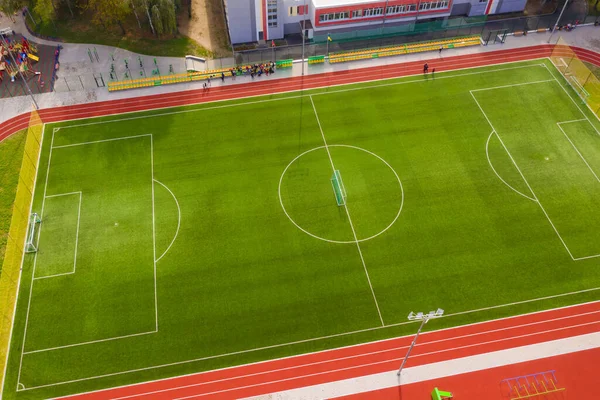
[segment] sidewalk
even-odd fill
[[[162,74],[167,74],[171,64],[175,72],[185,72],[185,60],[180,58],[143,56],[121,49],[107,46],[80,44],[61,43],[60,69],[57,74],[60,78],[65,78],[68,86],[69,79],[75,80],[74,85],[78,85],[83,89],[61,92],[60,85],[55,86],[56,92],[34,96],[40,108],[45,108],[118,99],[134,98],[140,96],[165,93],[173,93],[202,88],[203,82],[194,82],[109,93],[106,87],[95,87],[96,85],[84,85],[81,81],[77,83],[77,76],[85,76],[93,78],[93,74],[102,74],[104,82],[108,81],[108,72],[112,63],[121,78],[125,69],[124,59],[128,60],[131,75],[136,78],[140,72],[138,56],[142,59],[145,74],[149,75],[154,67],[154,58]],[[327,64],[312,66],[296,61],[292,68],[279,70],[273,75],[253,79],[248,76],[238,77],[234,80],[228,78],[223,82],[219,79],[212,79],[212,86],[233,85],[297,76],[308,75],[349,70],[423,60],[439,57],[474,54],[504,49],[519,48],[547,43],[550,38],[550,32],[545,33],[533,33],[520,37],[508,36],[505,43],[448,50],[439,55],[435,52],[420,53],[336,64]],[[558,40],[559,34],[567,43],[600,52],[600,27],[588,26],[581,26],[571,32],[557,31],[552,38],[552,44]],[[15,116],[31,110],[31,99],[24,96],[18,98],[0,99],[0,123]],[[6,18],[0,18],[0,26],[11,26],[15,31],[31,38],[20,15],[15,25]],[[36,38],[32,38],[35,42],[57,44]],[[215,61],[207,62],[207,67],[214,67]],[[88,49],[92,52],[93,63],[90,60]],[[99,62],[95,59],[94,48],[98,55]],[[436,66],[430,62],[430,67]]]

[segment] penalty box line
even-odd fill
[[[33,290],[33,285],[35,274],[38,253],[36,252],[34,258],[34,264],[32,270],[32,276],[28,301],[25,324],[19,367],[17,383],[17,391],[26,390],[24,385],[20,381],[24,355],[49,351],[91,344],[156,333],[158,332],[158,311],[157,292],[156,253],[155,219],[154,176],[153,134],[144,134],[93,141],[84,142],[58,146],[54,146],[55,133],[61,128],[54,128],[51,140],[49,157],[47,166],[42,205],[40,216],[43,220],[46,199],[60,195],[47,195],[48,182],[53,150],[62,148],[92,144],[119,140],[123,140],[144,137],[150,137],[151,172],[153,232],[153,258],[154,292],[155,328],[153,331],[144,332],[102,339],[43,349],[28,351],[24,350],[26,341],[29,315]],[[38,244],[43,225],[38,232]],[[19,388],[23,385],[23,389]]]
[[[359,254],[365,273],[379,317],[382,326],[386,326],[385,325],[380,309],[370,278],[366,265],[362,252],[358,238],[354,227],[347,204],[344,202],[343,206],[346,212],[348,219]],[[333,173],[335,173],[336,169],[325,137],[320,121],[312,96],[309,96],[312,106],[320,131],[331,165]]]
[[[600,254],[593,255],[582,257],[574,257],[572,253],[556,227],[526,178],[502,139],[500,135],[491,122],[489,118],[476,98],[474,92],[486,90],[490,90],[518,86],[522,86],[530,84],[536,84],[550,82],[554,82],[555,78],[550,80],[545,80],[519,84],[509,85],[504,85],[500,86],[474,90],[469,91],[475,102],[483,115],[494,132],[520,175],[532,194],[536,203],[537,203],[549,222],[562,244],[573,261],[583,260],[586,259],[600,257]],[[575,121],[566,121],[570,123]]]

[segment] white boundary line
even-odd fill
[[[46,198],[59,196],[64,194],[46,196],[50,169],[52,152],[56,148],[70,147],[111,141],[129,139],[144,137],[150,137],[151,151],[150,150],[151,164],[152,205],[153,213],[153,249],[154,255],[153,259],[154,281],[154,292],[155,296],[154,300],[155,314],[155,330],[151,331],[95,340],[91,341],[29,351],[24,351],[27,333],[28,321],[33,289],[33,282],[38,279],[34,279],[38,253],[35,253],[32,275],[32,280],[28,302],[21,354],[18,377],[18,385],[26,386],[20,382],[23,359],[24,354],[31,354],[84,345],[121,339],[129,337],[158,333],[158,321],[156,267],[156,260],[154,220],[154,183],[153,160],[153,139],[152,134],[145,134],[94,141],[84,142],[61,146],[53,146],[54,142],[54,135],[58,129],[56,127],[52,137],[46,174],[46,178],[42,203],[42,209],[40,215],[43,218],[45,202]],[[19,389],[17,387],[17,391],[29,390],[31,388]],[[38,233],[38,245],[41,232],[41,227]]]
[[[486,150],[486,155],[488,162],[492,170],[496,175],[505,185],[518,194],[528,199],[529,200],[536,202],[537,201],[533,198],[528,196],[519,191],[507,183],[498,173],[494,167],[489,155],[489,145],[491,137],[497,132],[493,131],[492,131],[488,137],[485,148]]]
[[[408,78],[411,76],[418,76],[421,78],[391,83],[357,87],[310,94],[302,94],[294,96],[284,96],[273,99],[267,99],[243,102],[244,99],[257,98],[270,96],[263,94],[235,99],[218,100],[208,103],[199,103],[191,106],[201,107],[193,109],[167,112],[132,117],[98,121],[89,123],[68,125],[59,127],[63,129],[133,120],[149,118],[169,115],[203,111],[248,105],[313,96],[343,93],[345,92],[400,85],[414,83],[424,82],[429,81],[418,74],[397,78],[385,78],[369,81],[368,83]],[[485,68],[490,66],[485,66],[465,68],[444,72],[439,72],[440,76],[436,76],[436,80],[442,79],[453,78],[490,73],[491,72],[499,72],[517,69],[537,67],[545,67],[543,63],[537,64],[530,64],[506,68],[491,69],[460,74],[448,75],[450,73],[455,71],[466,70],[477,68]],[[204,104],[218,103],[222,102],[237,102],[233,104],[227,104],[210,107],[202,107]],[[306,88],[273,94],[280,95],[306,91]],[[327,88],[347,86],[361,84],[361,82],[356,83],[347,83],[329,86]],[[105,118],[108,116],[100,116],[96,117],[86,117],[68,121],[88,120],[99,118]],[[162,109],[156,108],[152,110],[127,112],[133,114],[146,113]],[[161,108],[166,109],[181,107],[182,106],[169,106]],[[520,63],[529,62],[523,61],[509,62],[504,64]],[[323,87],[308,89],[316,91],[324,89]]]
[[[52,195],[46,196],[46,198],[60,197],[69,195],[78,194],[79,198],[78,213],[76,231],[75,243],[73,263],[73,267],[72,271],[68,272],[42,276],[36,277],[34,276],[33,280],[46,279],[60,276],[71,275],[76,272],[76,267],[78,247],[78,242],[80,223],[81,210],[82,198],[82,194],[81,190],[76,192],[72,192]]]
[[[324,360],[307,363],[303,363],[293,366],[267,370],[224,378],[206,381],[174,387],[114,398],[111,400],[119,400],[172,391],[218,383],[268,374],[319,365],[360,358],[367,357],[374,355],[392,352],[396,352],[411,347],[408,345],[403,345],[389,348],[341,357],[332,358]],[[589,315],[600,313],[600,310],[590,312],[562,317],[528,323],[502,328],[479,332],[419,343],[418,347],[423,347],[440,343],[501,332],[533,326]],[[457,349],[456,347],[426,354],[431,354],[439,352],[450,351]],[[481,342],[476,345],[479,345],[487,342]],[[402,338],[409,337],[409,335],[401,337]],[[422,353],[419,356],[427,355]],[[362,364],[356,367],[364,366]],[[334,370],[329,372],[336,372]],[[567,327],[562,329],[568,329]],[[544,333],[545,331],[539,332]]]
[[[349,210],[347,204],[346,200],[343,205],[347,215],[348,219],[358,251],[364,270],[370,289],[378,314],[380,321],[382,326],[385,326],[375,293],[373,288],[360,245],[354,226],[352,222]],[[335,174],[336,169],[322,128],[320,121],[312,96],[309,96],[312,106],[320,131],[324,144],[326,150],[330,161],[333,173]]]
[[[176,204],[178,212],[178,222],[176,232],[171,242],[167,248],[156,261],[157,262],[165,256],[172,246],[177,238],[180,229],[181,221],[181,211],[179,203],[176,197],[172,191],[164,184],[158,180],[154,179],[154,181],[162,186],[170,193],[174,200]]]
[[[0,378],[0,397],[1,399],[5,388],[5,384],[8,368],[9,360],[9,356],[11,352],[12,340],[15,327],[15,322],[17,310],[18,299],[21,287],[21,281],[25,252],[22,252],[21,265],[17,282],[17,297],[15,301],[11,323],[10,333],[6,355],[4,370]],[[46,124],[43,125],[42,134],[40,140],[40,147],[38,153],[37,165],[36,168],[33,185],[33,191],[35,192],[39,170],[45,135]],[[31,215],[35,198],[34,194],[32,194],[31,202],[29,211],[29,215]],[[25,249],[27,237],[25,238],[22,249]],[[33,280],[32,278],[31,284],[33,284]]]
[[[490,126],[500,141],[510,158],[513,164],[516,168],[534,197],[550,224],[572,260],[575,261],[592,258],[600,257],[600,254],[581,257],[574,257],[563,238],[562,237],[535,193],[508,149],[504,143],[501,137],[493,125],[473,93],[476,90],[470,90],[469,92]],[[533,82],[531,83],[538,83],[553,82],[557,79]],[[518,85],[507,85],[496,87],[499,88],[505,88],[515,86],[521,86],[520,84]],[[485,90],[496,89],[493,87],[491,88],[486,88]],[[591,124],[591,121],[587,121]],[[582,113],[584,112],[580,109]]]
[[[27,330],[29,314],[33,290],[35,273],[37,261],[38,252],[35,252],[34,258],[30,283],[30,287],[26,314],[24,331],[22,341],[20,360],[17,379],[17,391],[19,391],[19,385],[25,386],[20,383],[20,381],[24,351],[27,335]],[[47,192],[47,187],[49,176],[52,154],[52,150],[56,131],[53,130],[49,152],[44,189],[42,199],[42,204],[40,214],[40,218],[43,218],[44,209]],[[43,228],[43,223],[38,231],[38,238],[37,242],[39,247],[40,243],[39,241],[41,232]],[[35,201],[35,194],[34,199]]]
[[[265,347],[245,350],[233,353],[229,353],[159,365],[124,371],[94,377],[82,378],[77,380],[61,382],[33,387],[21,390],[31,390],[40,388],[60,385],[112,376],[120,375],[176,365],[184,364],[217,358],[280,347],[343,336],[408,324],[413,321],[388,325],[341,333],[320,337],[312,338],[294,342],[277,344]],[[568,296],[600,290],[600,287],[586,289],[526,300],[459,312],[446,315],[442,318],[479,312],[506,307]],[[473,73],[439,77],[437,79],[453,77],[458,77],[477,74],[537,66],[541,66],[549,70],[543,62],[539,64],[530,64],[511,68],[491,69]],[[53,128],[56,129],[93,125],[100,123],[105,123],[122,121],[127,119],[115,119],[106,121],[99,121],[95,123],[74,125]],[[538,311],[519,315],[519,316],[537,314],[559,309],[574,307],[578,305],[569,305],[571,306],[559,307],[554,309]],[[435,331],[437,332],[449,329],[455,329],[461,327],[475,325],[487,322],[488,321],[474,323],[456,326],[449,328],[445,328]],[[138,117],[143,118],[164,115],[176,114],[181,112],[166,113],[149,115]],[[453,71],[477,68],[486,68],[490,66],[484,66],[482,67],[473,67],[457,69]],[[87,120],[100,117],[83,117],[72,120]],[[396,84],[419,82],[423,81],[423,79],[398,83]],[[278,360],[282,358],[272,360],[262,361],[252,364],[263,363]],[[503,64],[522,63],[528,61],[516,61]],[[84,393],[92,393],[107,390],[102,388],[101,390],[86,392]],[[503,320],[516,317],[516,316],[495,319],[497,320]],[[138,385],[141,383],[136,383],[129,385],[118,386],[123,387]],[[124,114],[133,113],[139,113],[144,111],[133,111]],[[204,108],[190,111],[199,111],[212,108]],[[335,86],[345,86],[352,85],[347,83]],[[163,378],[151,382],[164,380],[173,378]],[[336,93],[339,91],[333,91],[320,94]],[[241,104],[253,104],[257,102],[239,103]],[[263,97],[266,95],[258,95],[253,97]],[[235,368],[239,366],[223,368],[224,369]],[[394,78],[383,78],[382,80],[388,80]],[[170,106],[163,109],[174,108],[174,106]],[[579,305],[586,304],[595,302],[580,303]],[[354,346],[364,345],[366,343],[361,343]],[[299,355],[294,355],[286,358],[296,357]],[[292,97],[284,97],[281,99],[288,99]],[[183,375],[184,376],[193,375],[198,373]],[[383,85],[376,85],[372,88],[378,87]],[[230,99],[218,101],[232,101]],[[383,340],[393,340],[394,338]],[[332,351],[330,349],[322,351]],[[301,91],[296,89],[294,92]],[[296,96],[296,98],[305,96]],[[136,117],[128,119],[137,119]]]
[[[399,323],[386,325],[385,327],[380,326],[349,332],[286,343],[230,353],[177,362],[132,370],[113,373],[97,376],[27,388],[22,390],[32,390],[40,388],[49,387],[114,376],[166,367],[207,360],[221,357],[230,356],[309,342],[371,331],[415,323],[415,321],[407,321]],[[218,371],[222,371],[246,366],[269,363],[275,361],[289,359],[303,356],[297,354],[291,356],[283,357],[227,367],[208,371],[192,373],[142,382],[140,382],[108,388],[79,393],[79,395],[106,391],[119,388],[135,386],[146,383],[163,381],[171,379]],[[588,289],[522,301],[455,313],[445,315],[439,318],[444,318],[506,307],[578,294],[595,291],[599,291],[600,287]],[[544,313],[586,305],[600,302],[597,300],[583,303],[527,313],[485,321],[455,326],[422,333],[423,335],[461,328],[480,325],[494,321],[502,321],[515,318]],[[414,335],[413,334],[369,342],[318,351],[309,354],[316,354],[338,350],[394,340]],[[71,397],[72,395],[62,397]]]
[[[150,139],[151,149],[150,153],[151,163],[151,178],[152,200],[152,224],[153,246],[153,263],[154,285],[154,296],[155,318],[155,332],[158,332],[158,310],[157,287],[157,270],[156,266],[157,262],[156,255],[156,242],[155,205],[154,164],[154,152],[153,137],[154,136],[150,135]]]

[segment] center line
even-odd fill
[[[348,219],[354,238],[358,251],[365,273],[377,310],[382,326],[385,326],[379,306],[377,300],[364,259],[360,245],[351,218],[346,202],[345,201],[343,206],[346,212]],[[311,94],[309,97],[311,102],[324,144],[326,150],[330,161],[333,172],[335,173],[335,168],[332,157],[330,153],[326,139],[323,132],[315,105]]]

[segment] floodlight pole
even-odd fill
[[[556,28],[560,22],[560,20],[569,2],[569,0],[565,0],[565,3],[557,20],[553,27],[551,34],[547,42],[548,43],[550,43],[552,37],[556,29]]]
[[[396,375],[400,378],[403,369],[409,357],[411,352],[417,341],[419,335],[425,324],[432,318],[441,317],[445,310],[439,309],[435,312],[431,312],[424,315],[421,313],[414,317],[414,313],[411,312],[409,315],[409,319],[412,320],[419,319],[419,315],[422,322],[416,334],[398,371]]]
[[[302,26],[302,76],[304,76],[304,72],[305,46],[305,31],[306,33],[305,25],[306,17],[303,17]],[[306,0],[304,0],[304,6],[303,4],[304,9],[303,11],[307,9],[306,4]],[[302,14],[310,16],[309,12],[305,13]]]
[[[27,82],[18,65],[17,64],[16,60],[12,52],[8,50],[8,44],[5,39],[3,35],[0,35],[2,42],[4,46],[8,51],[8,53],[13,61],[14,67],[18,69],[17,70],[26,87],[29,94],[34,105],[37,111],[38,109],[39,111],[39,107]]]

